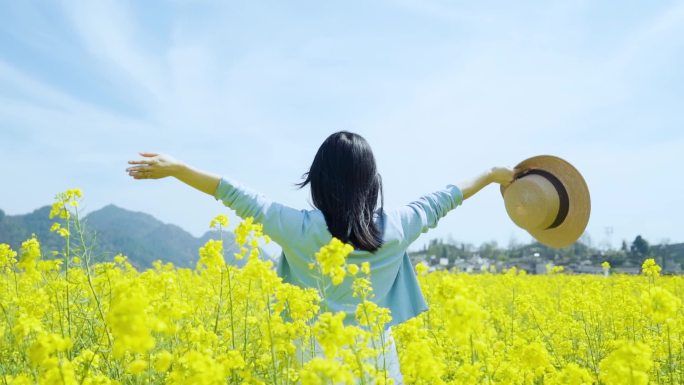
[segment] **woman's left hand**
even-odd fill
[[[136,165],[126,169],[129,175],[136,179],[158,179],[170,176],[175,176],[183,164],[171,157],[172,156],[161,154],[145,152],[139,154],[144,157],[144,159],[138,160],[132,160],[128,161],[129,164]]]

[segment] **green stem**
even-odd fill
[[[70,245],[70,221],[68,216],[66,222],[67,228],[66,245],[64,258],[65,264],[65,285],[66,303],[67,323],[67,327],[69,338],[72,334],[71,329],[71,322],[70,301],[69,278],[69,267]]]
[[[235,350],[235,329],[234,325],[233,302],[232,286],[231,273],[231,269],[232,268],[228,267],[228,278],[229,292],[230,314],[231,335],[232,345],[232,349]]]
[[[270,347],[272,358],[273,373],[272,373],[274,385],[278,383],[276,373],[277,369],[276,368],[276,361],[272,331],[271,324],[271,312],[270,301],[268,293],[265,293],[266,297],[267,311],[267,322],[269,335]]]
[[[220,281],[219,296],[219,300],[217,304],[215,320],[214,329],[214,333],[216,334],[218,330],[218,324],[220,316],[220,312],[223,304],[223,290],[224,270],[222,266],[221,269]]]
[[[245,310],[244,323],[244,335],[243,354],[246,358],[246,351],[248,336],[247,320],[249,312],[249,293],[251,290],[251,278],[248,282],[248,288],[246,298]]]

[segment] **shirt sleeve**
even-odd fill
[[[413,202],[399,209],[399,215],[405,241],[409,244],[416,240],[421,233],[425,233],[430,229],[436,227],[438,221],[454,208],[462,204],[463,198],[463,193],[456,185],[448,185],[445,189],[426,195]]]
[[[273,201],[260,194],[242,186],[236,181],[225,178],[221,178],[214,194],[215,199],[222,201],[224,205],[234,210],[240,218],[253,217],[255,221],[262,224],[264,229],[264,233],[270,236],[274,241],[282,246],[285,240],[290,240],[303,231],[303,226],[305,214],[304,210],[298,210]]]

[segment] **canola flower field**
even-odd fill
[[[64,248],[43,256],[37,238],[27,239],[17,251],[0,243],[0,384],[315,384],[392,384],[383,366],[384,325],[392,319],[388,310],[374,305],[370,266],[350,263],[346,258],[352,247],[334,239],[314,256],[309,267],[319,278],[319,287],[306,289],[284,283],[275,273],[271,261],[259,258],[259,242],[269,242],[260,225],[247,218],[233,230],[241,250],[235,257],[248,259],[242,269],[225,263],[222,236],[200,247],[197,268],[185,269],[158,262],[148,271],[138,271],[120,254],[110,262],[95,263],[78,211],[81,191],[74,189],[58,195],[50,216],[56,220],[51,230],[64,237]],[[662,276],[654,260],[645,260],[641,276],[593,276],[564,274],[561,268],[554,268],[548,275],[534,276],[517,269],[473,275],[442,272],[427,273],[426,265],[417,265],[418,278],[431,310],[392,329],[397,345],[405,384],[684,384],[684,277]],[[359,301],[353,325],[345,321],[346,314],[325,311],[325,290],[348,279],[352,280],[354,292]],[[221,233],[229,224],[225,216],[217,216],[210,225]],[[315,340],[324,351],[315,354]]]

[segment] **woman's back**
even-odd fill
[[[408,247],[420,234],[437,225],[438,220],[451,210],[462,203],[463,195],[458,187],[451,185],[444,189],[425,196],[409,204],[393,210],[376,210],[374,220],[381,234],[382,246],[373,252],[355,248],[347,258],[347,263],[358,264],[369,262],[372,273],[370,277],[374,295],[372,301],[379,305],[390,309],[392,320],[386,327],[400,323],[428,309],[422,294],[407,252]],[[249,190],[232,180],[221,178],[214,196],[242,217],[251,217],[264,225],[264,232],[283,248],[277,266],[277,271],[284,281],[303,287],[317,287],[316,275],[309,267],[320,248],[329,243],[333,237],[329,230],[323,213],[319,210],[297,210],[272,201],[261,195]],[[353,296],[352,279],[346,279],[339,285],[330,285],[325,294],[324,303],[331,312],[346,311],[345,324],[355,324],[354,312],[360,300]]]

